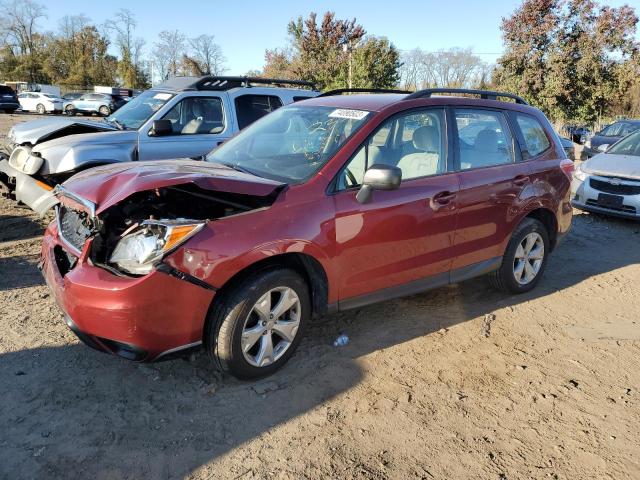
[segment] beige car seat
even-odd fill
[[[408,154],[402,157],[397,165],[402,171],[402,175],[403,179],[414,178],[437,174],[440,170],[440,136],[437,128],[433,126],[423,126],[416,129],[413,134],[412,139],[413,145],[419,152]]]

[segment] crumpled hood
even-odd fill
[[[93,128],[98,132],[117,130],[115,126],[108,123],[88,120],[77,120],[70,118],[57,118],[55,117],[25,122],[14,126],[11,133],[11,142],[21,144],[29,143],[33,145],[45,140],[54,134],[59,135],[64,133],[60,130],[66,129],[73,130],[73,127],[78,126]]]
[[[96,205],[97,214],[137,192],[176,185],[192,183],[203,189],[232,193],[262,196],[270,195],[285,184],[234,170],[224,165],[192,160],[174,160],[121,163],[94,168],[77,174],[63,184],[64,188]]]
[[[581,168],[587,173],[604,176],[626,178],[640,180],[640,157],[636,156],[604,153],[600,153],[585,162]]]

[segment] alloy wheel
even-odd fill
[[[299,329],[301,316],[301,303],[297,294],[292,288],[282,286],[271,289],[259,298],[253,306],[244,323],[241,340],[241,347],[245,360],[254,367],[261,367],[270,365],[280,359],[290,347],[294,340]]]
[[[541,268],[544,258],[545,250],[544,241],[541,235],[535,231],[525,236],[519,244],[516,250],[513,267],[513,273],[516,280],[519,284],[524,285],[528,284],[536,278]]]
[[[36,108],[37,113],[40,114],[44,114],[46,111],[45,107],[41,104],[38,104]]]

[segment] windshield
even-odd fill
[[[335,153],[366,121],[370,115],[368,111],[313,106],[291,105],[279,109],[250,126],[235,137],[219,147],[207,156],[207,161],[229,165],[240,170],[247,171],[256,175],[289,183],[305,181],[321,168]]]
[[[158,110],[171,99],[174,95],[170,93],[160,92],[152,90],[147,90],[128,102],[105,120],[111,122],[115,122],[127,129],[137,129],[141,126]]]
[[[636,131],[618,142],[609,149],[606,153],[611,154],[627,155],[640,156],[640,131]]]

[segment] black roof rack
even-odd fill
[[[169,78],[163,83],[153,88],[158,89],[167,89],[176,91],[199,90],[207,90],[222,91],[240,87],[250,87],[256,85],[292,86],[305,87],[316,90],[315,85],[311,82],[300,80],[281,79],[240,76],[204,76],[200,77],[179,76]]]
[[[407,94],[411,93],[410,91],[394,89],[386,89],[364,88],[344,88],[340,89],[336,89],[332,90],[322,93],[319,97],[324,97],[328,96],[341,95],[344,93],[394,93]]]
[[[481,99],[498,100],[498,97],[501,97],[513,99],[518,104],[528,105],[528,102],[519,96],[509,93],[484,90],[480,90],[456,88],[431,88],[429,89],[419,90],[407,96],[404,100],[408,100],[420,98],[429,98],[434,94],[445,94],[449,93],[462,94],[479,95]]]

